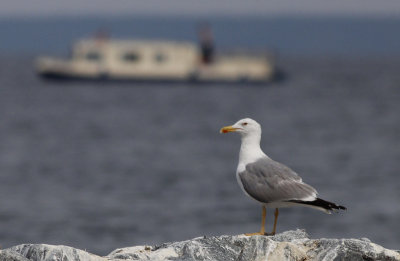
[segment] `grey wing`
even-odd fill
[[[239,176],[245,191],[252,197],[261,202],[266,203],[293,200],[303,200],[315,198],[317,193],[314,188],[302,182],[302,180],[296,173],[286,166],[268,158],[263,158],[253,163],[246,165],[246,170],[239,173]]]

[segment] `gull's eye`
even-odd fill
[[[243,125],[241,126],[245,126],[249,123],[245,122],[241,124]]]

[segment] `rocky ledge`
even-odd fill
[[[225,261],[230,260],[240,261],[249,260],[280,260],[297,260],[301,261],[310,260],[386,260],[400,260],[400,252],[383,248],[367,239],[310,239],[304,230],[289,231],[273,236],[256,236],[248,237],[243,235],[229,236],[201,237],[186,241],[169,243],[155,246],[138,246],[116,249],[104,258],[81,250],[66,246],[58,246],[42,244],[25,244],[16,246],[0,251],[0,261],[79,261],[89,261],[158,260],[221,260]]]

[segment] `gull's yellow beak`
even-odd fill
[[[220,133],[223,133],[234,132],[239,129],[237,128],[232,127],[234,126],[227,126],[225,127],[224,127],[220,129]]]

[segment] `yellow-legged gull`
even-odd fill
[[[275,208],[275,217],[273,230],[270,234],[275,235],[277,220],[279,213],[278,208],[296,206],[302,206],[314,208],[329,213],[336,210],[345,210],[346,208],[331,202],[318,198],[316,190],[308,184],[304,183],[299,175],[286,166],[269,158],[260,148],[261,132],[261,125],[252,119],[247,118],[238,121],[234,125],[221,128],[220,133],[236,132],[241,135],[241,144],[239,156],[239,161],[236,173],[237,180],[244,193],[262,204],[262,222],[260,232],[245,234],[248,235],[266,235],[265,230],[266,207]]]

